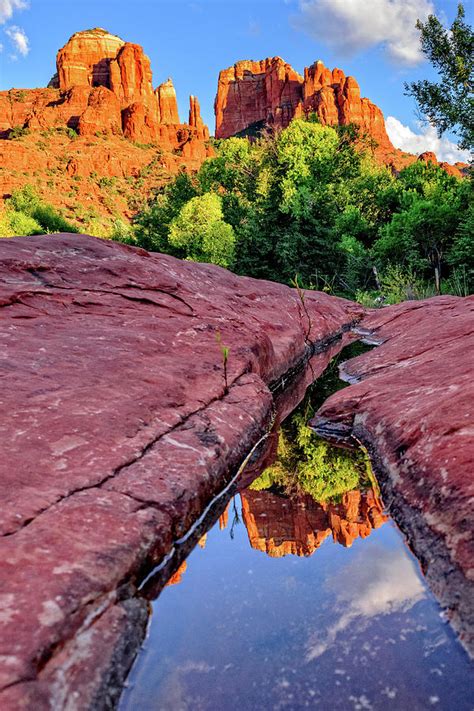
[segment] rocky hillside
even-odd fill
[[[0,92],[0,135],[9,137],[11,131],[19,128],[37,130],[65,127],[75,130],[80,136],[92,136],[104,132],[144,143],[152,142],[169,151],[182,151],[184,157],[201,160],[206,156],[205,142],[210,134],[201,119],[197,100],[192,96],[188,124],[182,124],[179,119],[176,96],[171,79],[154,89],[150,63],[141,46],[126,42],[102,29],[75,33],[57,55],[57,72],[46,89]]]
[[[180,122],[175,90],[171,78],[154,89],[150,62],[142,48],[100,29],[75,33],[57,55],[57,72],[45,89],[0,91],[0,138],[7,139],[0,142],[0,195],[5,198],[16,188],[28,183],[34,185],[42,196],[68,212],[71,201],[95,212],[97,217],[132,214],[135,208],[133,196],[147,194],[168,175],[183,167],[195,170],[211,152],[208,142],[210,132],[201,119],[198,99],[191,95],[188,123]]]
[[[154,190],[180,169],[195,170],[214,152],[209,142],[209,130],[202,120],[198,99],[191,95],[187,124],[180,121],[175,90],[171,78],[154,88],[150,63],[141,46],[126,41],[99,28],[75,33],[57,53],[57,71],[46,88],[0,91],[0,201],[8,198],[15,189],[30,183],[43,199],[59,208],[81,228],[99,236],[110,235],[113,221],[130,218]],[[287,127],[292,118],[316,113],[323,124],[357,124],[373,142],[375,158],[397,170],[417,159],[393,147],[387,134],[382,111],[368,99],[362,98],[356,80],[339,69],[329,70],[319,61],[305,69],[302,77],[280,57],[258,61],[242,61],[220,72],[215,106],[217,138],[258,133],[264,126],[275,128]],[[443,165],[450,172],[461,175],[459,168]],[[437,160],[433,154],[426,154],[424,160]]]

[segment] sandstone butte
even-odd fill
[[[315,113],[323,125],[340,125],[357,124],[361,129],[361,133],[373,141],[375,158],[397,171],[415,161],[417,157],[394,148],[387,134],[383,113],[373,102],[361,96],[360,88],[355,78],[345,75],[341,69],[336,68],[331,71],[320,60],[305,68],[303,77],[279,56],[259,61],[243,60],[220,72],[215,103],[215,114],[216,118],[215,133],[216,138],[227,138],[234,135],[254,135],[264,127],[277,128],[286,128],[292,119]],[[453,166],[446,163],[440,163],[451,174],[461,176],[465,165],[460,163]],[[434,153],[424,153],[420,159],[437,161]]]
[[[140,180],[140,194],[148,194],[168,176],[182,168],[195,171],[212,152],[209,142],[209,131],[202,120],[197,99],[190,97],[190,110],[187,124],[180,121],[175,90],[171,78],[154,89],[150,63],[141,46],[126,42],[100,28],[74,34],[57,53],[57,72],[46,88],[0,91],[0,138],[7,138],[13,129],[25,129],[30,133],[19,140],[0,140],[0,199],[8,197],[12,191],[27,183],[35,185],[43,197],[75,216],[77,203],[109,216],[118,213],[128,217],[133,213],[128,206],[126,193],[130,190],[132,199],[137,192],[125,181]],[[93,176],[124,180],[116,196],[110,189],[104,191],[92,180]],[[79,136],[72,140],[63,132],[73,128]]]
[[[312,322],[310,334],[298,293],[283,285],[236,276],[216,266],[192,263],[83,235],[60,235],[0,240],[0,283],[3,417],[0,423],[4,453],[0,465],[0,591],[0,709],[63,708],[67,698],[77,709],[113,703],[146,630],[148,596],[158,592],[207,530],[199,518],[213,498],[235,477],[249,452],[261,441],[239,479],[242,489],[271,461],[278,443],[277,424],[299,403],[306,387],[348,341],[363,337],[385,343],[345,366],[344,375],[357,382],[328,400],[316,424],[331,436],[359,438],[369,448],[389,508],[420,559],[433,588],[447,607],[466,647],[472,651],[472,511],[467,506],[472,487],[472,432],[468,426],[473,386],[466,361],[472,334],[472,299],[444,297],[366,312],[360,305],[319,292],[306,292],[305,305]],[[230,350],[226,380],[216,334]],[[225,525],[225,500],[217,498],[216,516]],[[342,540],[346,537],[335,517],[329,526]],[[373,501],[371,522],[380,521],[381,511]],[[348,519],[348,510],[331,513]],[[154,578],[149,575],[156,565],[162,565]]]
[[[199,114],[199,105],[193,101],[187,124],[180,123],[175,90],[170,79],[154,90],[150,63],[141,46],[124,41],[100,28],[75,33],[57,54],[57,72],[46,89],[25,90],[20,92],[8,91],[0,92],[0,135],[7,136],[11,129],[19,127],[35,130],[66,126],[76,130],[80,136],[92,136],[99,132],[121,135],[138,142],[154,142],[169,150],[181,150],[185,156],[204,159],[207,154],[205,143],[210,135]]]

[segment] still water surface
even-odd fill
[[[359,511],[348,515],[363,522],[348,535],[348,522],[332,514],[329,531],[311,530],[329,523],[304,497],[297,500],[268,491],[244,491],[231,502],[227,526],[223,517],[211,530],[154,603],[148,638],[131,673],[120,707],[121,711],[164,709],[168,710],[301,709],[438,709],[460,711],[472,709],[473,674],[470,663],[425,585],[415,559],[407,549],[396,527],[366,506],[375,501],[373,491],[359,497]]]
[[[474,711],[474,670],[424,581],[418,565],[396,527],[386,515],[365,454],[335,448],[312,433],[305,424],[328,394],[341,386],[335,361],[313,388],[309,389],[301,405],[282,424],[272,464],[247,488],[235,495],[226,512],[201,540],[153,604],[149,634],[133,668],[120,703],[120,711],[258,711],[289,709],[415,711],[419,710]]]

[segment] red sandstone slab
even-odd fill
[[[224,392],[222,357],[216,341],[217,332],[230,350],[228,377],[230,384],[246,372],[255,372],[267,383],[280,376],[303,355],[305,333],[297,294],[282,285],[241,278],[217,267],[192,264],[84,236],[58,236],[5,240],[0,244],[1,368],[3,385],[0,406],[7,415],[0,425],[1,439],[9,445],[0,467],[2,498],[0,530],[9,534],[70,491],[99,484],[127,462],[132,462],[148,444]],[[349,302],[319,294],[307,299],[307,306],[314,310],[312,340],[323,339],[363,313]]]
[[[268,428],[274,403],[269,387],[306,358],[309,342],[329,343],[363,315],[360,306],[319,293],[308,294],[304,303],[312,322],[311,332],[298,294],[285,286],[238,277],[218,267],[185,262],[85,236],[61,235],[0,240],[0,373],[2,378],[0,431],[5,452],[0,465],[0,585],[3,605],[0,620],[0,701],[3,709],[28,707],[30,699],[60,708],[64,694],[78,694],[84,706],[92,702],[107,677],[105,660],[100,671],[77,657],[83,641],[91,659],[111,660],[130,631],[130,616],[117,606],[118,594],[131,604],[136,577],[159,560],[172,546],[172,535],[182,535],[238,467],[247,452]],[[217,333],[230,351],[226,387],[221,353],[215,338]],[[113,634],[99,634],[101,619],[113,619]],[[115,663],[126,666],[126,649]],[[323,356],[315,373],[319,374],[327,359]]]
[[[369,448],[382,489],[384,500],[395,519],[407,536],[435,593],[447,607],[454,626],[460,631],[462,640],[471,653],[474,648],[474,539],[473,535],[474,451],[472,353],[474,349],[474,298],[439,297],[422,302],[409,302],[368,314],[361,324],[382,345],[344,364],[341,369],[343,376],[354,384],[336,393],[326,401],[312,422],[320,433],[345,439],[354,437]]]

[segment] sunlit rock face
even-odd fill
[[[215,104],[217,138],[225,138],[243,131],[249,127],[260,122],[276,128],[285,128],[294,117],[316,113],[323,125],[346,125],[354,123],[376,140],[380,150],[394,151],[385,129],[383,114],[377,106],[365,98],[361,98],[359,85],[353,77],[346,77],[343,71],[337,68],[331,71],[320,60],[304,70],[304,78],[278,56],[257,62],[241,61],[220,73]]]
[[[365,538],[376,528],[380,527],[386,520],[381,502],[373,490],[361,491],[355,490],[344,494],[340,503],[317,502],[309,495],[289,497],[276,494],[270,491],[254,491],[247,489],[241,493],[243,518],[252,548],[265,552],[272,557],[280,557],[290,554],[301,556],[312,555],[331,534],[334,541],[348,548],[358,537]]]
[[[50,82],[62,91],[66,91],[75,86],[84,85],[92,87],[97,86],[105,86],[110,88],[110,61],[115,59],[119,51],[126,44],[120,37],[113,35],[100,28],[96,28],[91,30],[75,33],[58,52],[57,59],[57,78]]]
[[[219,72],[218,87],[215,103],[216,127],[215,138],[226,138],[244,130],[251,125],[261,121],[280,127],[286,127],[294,116],[302,97],[302,77],[278,56],[260,61],[239,61],[234,66]]]
[[[279,56],[258,61],[243,60],[220,72],[215,103],[215,138],[226,138],[236,135],[257,135],[263,128],[280,129],[287,127],[292,119],[316,114],[322,125],[343,126],[353,124],[359,127],[361,136],[379,162],[398,170],[414,162],[417,158],[394,147],[387,133],[383,114],[380,108],[367,98],[362,97],[359,85],[354,77],[348,76],[339,68],[330,69],[320,60],[305,68],[303,77]],[[463,173],[463,165],[439,164],[451,174],[460,177]]]
[[[61,127],[74,128],[80,135],[89,136],[97,134],[123,134],[132,141],[156,143],[166,150],[180,151],[185,159],[202,161],[211,153],[206,143],[209,133],[201,118],[198,101],[191,96],[192,112],[189,123],[180,123],[175,92],[171,79],[154,90],[150,61],[140,45],[127,42],[101,28],[74,33],[57,55],[57,72],[46,89],[21,91],[21,97],[11,92],[0,92],[0,135],[7,137],[10,130],[17,127],[39,130]]]

